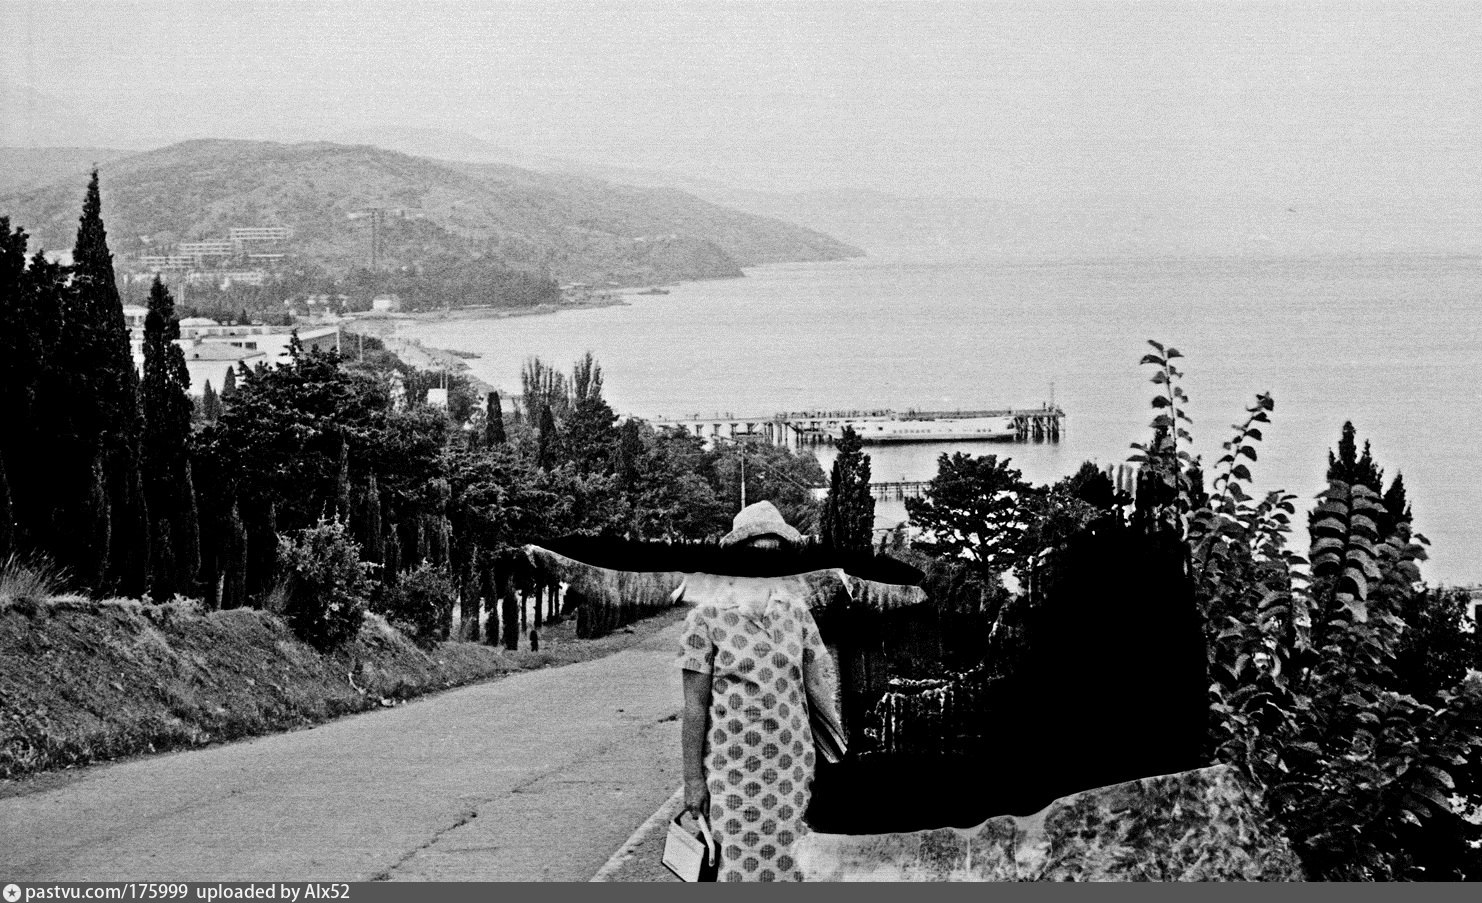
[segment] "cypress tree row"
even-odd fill
[[[6,424],[0,451],[10,488],[11,529],[14,546],[51,558],[80,588],[136,595],[143,592],[151,565],[149,520],[140,457],[143,423],[138,380],[102,220],[97,171],[93,172],[87,189],[70,268],[50,263],[39,252],[26,264],[26,234],[0,218],[0,416]]]
[[[92,459],[77,439],[80,415],[72,388],[79,376],[61,360],[63,313],[72,294],[64,267],[47,261],[40,252],[27,262],[27,234],[0,216],[0,424],[0,459],[4,464],[10,489],[11,542],[17,550],[33,550],[48,555],[69,574],[77,574],[82,545],[71,541],[76,522],[67,515],[83,514]]]
[[[31,292],[27,290],[26,248],[27,234],[19,227],[12,231],[8,217],[0,217],[0,423],[5,427],[0,433],[0,474],[15,473],[24,477],[32,474],[39,449],[34,419],[36,396],[42,382],[43,350],[35,331],[35,315],[29,304]],[[0,554],[7,553],[29,539],[26,499],[12,500],[7,481],[0,530],[5,534]]]

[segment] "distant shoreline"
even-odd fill
[[[531,307],[511,308],[497,308],[485,305],[470,306],[434,311],[423,311],[400,314],[390,319],[394,323],[399,321],[430,322],[463,319],[499,319],[513,317],[551,315],[565,311],[591,309],[619,306],[629,306],[630,302],[620,297],[613,297],[599,300],[555,304],[545,303]]]

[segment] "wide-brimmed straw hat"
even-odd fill
[[[801,545],[803,541],[801,533],[786,522],[776,507],[769,501],[761,501],[746,507],[733,518],[733,530],[720,540],[720,546],[727,547],[756,537],[769,535],[774,536],[795,547]]]

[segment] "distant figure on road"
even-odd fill
[[[814,736],[810,727],[810,705],[840,738],[836,670],[805,600],[787,578],[696,576],[681,587],[682,598],[696,604],[685,622],[678,665],[683,671],[682,747],[685,809],[709,818],[721,850],[718,881],[795,881],[801,878],[791,847],[803,829],[815,770]],[[723,548],[779,550],[800,545],[803,538],[768,501],[745,507],[734,519],[732,532],[720,541]]]

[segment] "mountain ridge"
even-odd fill
[[[471,163],[433,159],[369,145],[316,141],[290,144],[230,139],[195,139],[101,163],[104,210],[112,248],[125,268],[137,255],[165,253],[179,242],[222,237],[233,227],[268,225],[292,227],[291,256],[332,273],[343,273],[370,263],[370,211],[380,209],[378,263],[387,268],[417,268],[436,258],[499,259],[514,270],[548,273],[554,280],[638,284],[741,275],[741,267],[778,262],[846,259],[864,253],[819,231],[723,206],[676,189],[627,186],[581,175],[544,173],[500,163]],[[70,246],[84,183],[65,176],[59,182],[22,188],[0,198],[0,211],[33,234],[33,244],[56,250]]]

